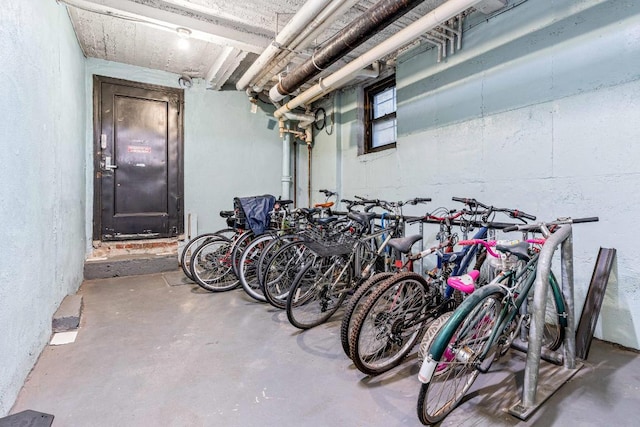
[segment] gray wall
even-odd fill
[[[197,222],[198,232],[214,231],[227,226],[219,214],[219,210],[231,210],[234,196],[248,196],[268,193],[278,196],[280,192],[281,166],[282,154],[278,131],[271,129],[275,124],[270,115],[260,109],[255,114],[251,112],[247,96],[242,92],[220,92],[207,90],[203,79],[195,79],[193,87],[185,90],[184,129],[184,162],[185,214],[192,217],[192,223]],[[107,61],[89,58],[87,62],[86,87],[87,105],[92,106],[93,74],[146,83],[178,88],[178,75]],[[93,123],[92,111],[87,112],[87,176],[87,235],[91,237],[91,227],[93,191],[92,155],[93,147],[92,135]],[[90,251],[90,239],[86,246]],[[185,229],[189,222],[185,218]]]
[[[85,248],[85,127],[84,118],[86,109],[84,60],[65,9],[50,0],[9,0],[3,2],[0,12],[0,137],[2,148],[0,152],[0,242],[0,326],[0,416],[7,413],[27,375],[50,337],[52,316],[64,296],[74,293],[81,282]]]
[[[556,0],[552,2],[527,1],[512,12],[478,24],[465,33],[463,49],[438,65],[434,50],[415,51],[400,59],[397,70],[399,135],[396,149],[358,157],[356,148],[362,132],[358,117],[357,89],[345,91],[334,98],[334,105],[341,124],[333,136],[318,134],[314,164],[339,164],[339,171],[315,169],[313,179],[317,184],[334,181],[345,198],[357,194],[392,199],[425,196],[435,199],[431,206],[454,206],[450,196],[473,197],[494,204],[518,208],[538,215],[540,219],[550,220],[560,216],[600,216],[601,222],[574,226],[577,314],[581,311],[599,246],[618,248],[618,280],[608,288],[595,336],[634,348],[640,348],[640,301],[637,290],[640,278],[632,234],[625,231],[629,221],[635,221],[638,213],[636,196],[640,188],[640,147],[635,141],[640,130],[640,45],[637,30],[640,26],[640,3],[624,1],[580,1]]]

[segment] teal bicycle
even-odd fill
[[[436,320],[428,329],[421,345],[424,360],[418,377],[422,383],[417,406],[418,417],[423,424],[428,425],[442,421],[459,403],[480,373],[486,373],[496,359],[505,354],[516,336],[527,338],[533,285],[535,278],[541,240],[526,240],[519,242],[498,242],[492,255],[508,260],[490,283],[474,290],[455,311]],[[545,329],[542,346],[549,350],[557,350],[562,343],[567,322],[566,306],[560,287],[552,273],[549,278],[550,291],[545,316]],[[564,220],[533,226],[551,230],[559,224],[597,221],[597,217]],[[450,278],[452,283],[458,281],[457,286],[473,286],[473,277]],[[523,231],[533,231],[532,226],[518,226]]]

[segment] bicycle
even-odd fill
[[[332,230],[348,229],[351,220],[347,218],[345,214],[339,214],[335,213],[327,218],[317,207],[313,209],[299,209],[300,214],[304,215],[305,220],[301,222],[300,231],[296,234],[282,236],[278,241],[274,240],[270,247],[266,248],[259,262],[259,275],[263,293],[268,302],[273,306],[280,309],[286,309],[287,300],[290,289],[298,273],[306,263],[318,256],[310,250],[304,242],[315,235],[315,240],[322,240],[324,236],[332,234]],[[340,201],[346,204],[349,213],[357,206],[364,206],[366,211],[372,203],[367,204],[366,199],[360,198],[354,201],[344,199]],[[270,258],[263,262],[263,258]]]
[[[539,252],[526,250],[529,245],[525,242],[512,245],[496,245],[497,250],[515,257],[518,261],[499,273],[489,284],[475,290],[446,321],[439,325],[433,325],[435,331],[426,347],[426,356],[419,373],[419,380],[423,383],[419,393],[417,409],[420,421],[427,425],[442,421],[459,403],[480,373],[486,373],[494,362],[508,350],[514,335],[518,334],[525,322],[530,295],[535,278]],[[554,277],[550,275],[549,279],[552,292],[551,302],[556,305],[554,314],[545,318],[550,318],[556,330],[542,345],[554,350],[561,345],[566,319],[562,294]],[[562,220],[517,228],[530,231],[535,228],[540,229],[546,238],[549,234],[548,229],[561,224],[597,221],[597,217]]]
[[[291,232],[294,222],[294,216],[287,207],[292,204],[293,200],[276,200],[274,208],[270,213],[271,221],[271,228],[259,237],[250,236],[251,240],[241,252],[238,270],[238,276],[241,286],[249,296],[260,302],[266,301],[258,276],[259,261],[263,253],[273,241]],[[239,243],[238,247],[244,246],[244,244]]]
[[[284,259],[287,272],[286,276],[280,276],[285,271],[278,269],[281,265],[271,262],[272,258],[287,244],[300,240],[299,234],[319,226],[324,226],[338,218],[331,211],[331,207],[335,205],[331,198],[337,198],[337,193],[322,188],[319,192],[325,194],[325,201],[321,203],[316,203],[313,208],[298,208],[288,216],[286,227],[281,227],[281,231],[277,232],[261,251],[256,264],[256,285],[260,287],[254,289],[262,301],[262,297],[277,308],[285,308],[286,300],[279,301],[283,298],[283,288],[279,283],[280,277],[288,277],[293,265],[290,260]],[[265,276],[268,270],[270,276],[266,281],[269,286],[265,286]],[[334,218],[329,220],[326,218]],[[274,278],[273,273],[276,273]]]
[[[362,372],[369,375],[377,375],[398,365],[417,343],[429,322],[459,305],[462,300],[462,293],[447,285],[447,279],[451,276],[458,276],[466,272],[474,259],[476,268],[480,266],[484,259],[479,245],[465,246],[459,251],[452,251],[458,237],[451,230],[452,225],[457,222],[466,234],[471,226],[482,225],[473,238],[479,241],[486,239],[490,229],[506,227],[513,224],[489,222],[490,217],[499,212],[507,213],[511,218],[522,220],[536,218],[521,211],[490,206],[472,199],[453,198],[453,200],[463,202],[474,210],[454,211],[446,217],[427,216],[424,221],[432,221],[436,220],[441,222],[440,245],[409,257],[401,272],[376,285],[375,289],[367,296],[350,328],[348,336],[349,355],[356,367]],[[413,262],[432,253],[437,253],[438,264],[436,268],[427,273],[426,277],[412,271]],[[481,223],[462,217],[466,214],[472,218],[479,215],[483,218]],[[478,208],[486,209],[481,212]]]
[[[348,229],[330,236],[325,241],[307,240],[304,244],[320,256],[305,265],[295,278],[287,299],[287,316],[291,324],[301,329],[307,329],[318,325],[329,319],[338,309],[350,292],[370,277],[375,271],[375,266],[388,242],[401,227],[402,221],[397,217],[392,219],[393,223],[389,229],[383,229],[370,232],[376,214],[372,212],[358,213],[351,212],[346,216],[353,221]],[[387,236],[377,249],[375,241],[385,234]],[[388,203],[377,200],[365,202],[382,206]],[[415,199],[417,203],[431,199]]]
[[[236,256],[240,248],[246,246],[255,233],[253,229],[260,233],[268,226],[269,219],[267,214],[271,209],[275,200],[274,196],[261,196],[242,198],[234,198],[235,226],[236,233],[230,238],[220,237],[208,240],[197,248],[192,254],[189,268],[194,280],[200,286],[207,290],[217,292],[227,291],[236,288],[240,283],[237,272],[239,258]],[[251,216],[245,215],[243,203],[249,204]],[[251,228],[245,231],[245,226]]]
[[[187,242],[180,255],[179,263],[186,277],[195,282],[190,270],[190,264],[191,258],[196,249],[203,244],[208,242],[212,239],[221,236],[231,239],[236,232],[235,225],[235,215],[234,211],[220,211],[220,216],[225,219],[229,227],[213,232],[205,233],[198,235]]]

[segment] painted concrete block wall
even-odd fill
[[[359,107],[355,89],[340,94],[341,131],[342,141],[335,140],[342,166],[340,187],[343,195],[362,194],[390,199],[429,196],[435,199],[431,206],[453,206],[450,196],[473,197],[498,205],[519,208],[547,220],[562,216],[600,216],[600,223],[574,226],[576,297],[576,314],[580,314],[599,246],[618,248],[617,281],[608,288],[595,336],[633,348],[640,348],[640,274],[634,255],[635,241],[622,225],[634,220],[639,212],[633,197],[640,189],[640,148],[635,142],[640,131],[640,42],[640,4],[636,2],[605,0],[583,1],[558,0],[551,2],[528,1],[517,8],[517,13],[507,13],[467,30],[463,50],[437,65],[434,52],[429,50],[402,58],[397,69],[399,138],[396,149],[358,157],[356,144],[361,133],[356,113]]]
[[[2,247],[0,251],[0,322],[2,329],[0,340],[0,417],[8,413],[26,377],[49,338],[53,313],[66,295],[75,293],[82,280],[85,240],[85,206],[84,131],[85,127],[84,58],[78,45],[65,8],[49,0],[6,0],[0,9],[0,90],[0,165],[0,214]]]
[[[207,90],[203,79],[194,79],[194,85],[185,91],[184,126],[184,181],[185,213],[197,216],[198,232],[207,232],[226,227],[226,223],[219,215],[219,210],[231,210],[233,206],[233,197],[272,194],[276,196],[280,195],[282,151],[276,123],[273,119],[271,111],[267,112],[260,109],[255,113],[251,113],[249,100],[244,92]],[[178,75],[124,64],[89,58],[87,62],[87,74],[86,81],[87,105],[91,105],[93,74],[170,87],[178,87]],[[91,237],[93,188],[92,160],[93,140],[93,111],[87,113],[87,201],[87,235]],[[89,251],[90,239],[86,242]]]

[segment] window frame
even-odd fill
[[[365,130],[364,141],[364,154],[382,151],[395,148],[397,141],[397,87],[396,90],[396,107],[394,111],[378,118],[373,119],[373,101],[375,96],[396,85],[395,75],[392,75],[377,82],[370,86],[364,88],[364,126]],[[377,147],[373,147],[373,128],[374,124],[383,121],[388,120],[393,117],[396,121],[396,141],[383,145]]]

